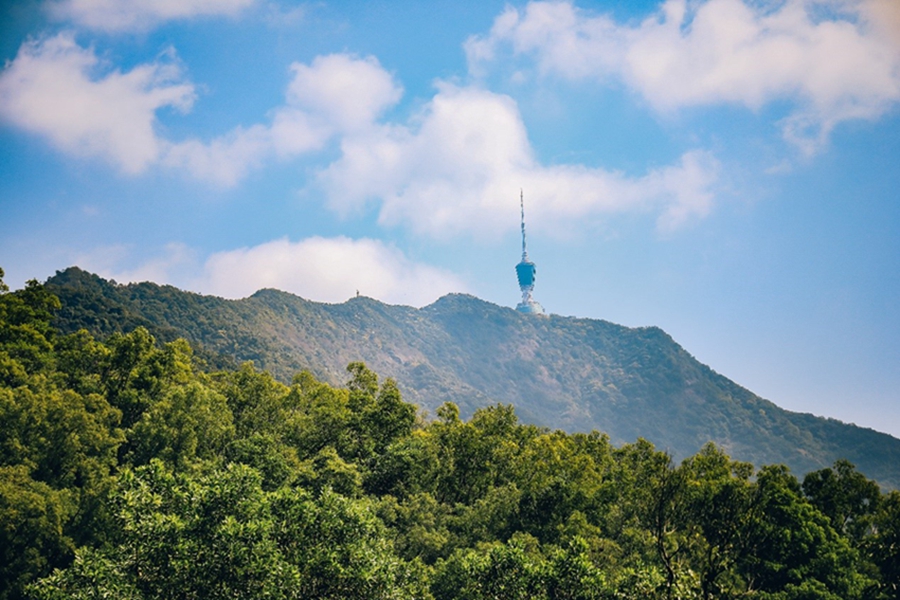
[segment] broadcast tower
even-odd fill
[[[522,190],[520,190],[521,231],[522,233],[522,259],[515,267],[516,273],[522,296],[522,301],[517,305],[516,310],[526,313],[533,314],[545,314],[543,307],[533,299],[532,294],[534,287],[536,275],[536,267],[534,263],[528,260],[526,245],[526,235],[524,213],[524,196]]]

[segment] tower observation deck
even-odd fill
[[[545,314],[543,307],[533,299],[532,294],[534,288],[536,276],[536,265],[528,259],[526,244],[526,234],[524,214],[524,195],[521,189],[520,192],[521,230],[522,236],[522,259],[515,267],[517,277],[522,296],[521,302],[516,306],[516,310],[526,313],[535,314]]]

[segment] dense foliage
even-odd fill
[[[243,300],[227,300],[149,283],[120,285],[74,267],[56,274],[45,284],[63,304],[52,323],[64,334],[86,329],[99,339],[143,326],[161,343],[185,338],[212,369],[227,370],[247,360],[287,385],[295,373],[305,369],[330,385],[344,385],[346,364],[363,360],[369,368],[398,382],[405,398],[433,414],[443,402],[454,402],[465,419],[480,408],[501,402],[514,404],[522,421],[572,432],[604,431],[617,446],[642,437],[667,450],[679,461],[696,453],[711,440],[736,459],[757,464],[782,463],[801,474],[827,467],[843,457],[885,487],[900,488],[900,438],[833,420],[783,410],[699,363],[662,330],[652,327],[629,328],[603,321],[551,315],[539,319],[465,295],[449,295],[422,309],[388,305],[361,296],[340,304],[315,303],[277,290],[262,290]]]
[[[444,403],[428,421],[404,400],[392,379],[382,381],[361,362],[349,364],[346,387],[333,387],[302,371],[287,385],[248,363],[234,369],[210,370],[183,339],[160,344],[142,327],[99,340],[84,331],[61,335],[50,326],[59,300],[35,281],[13,293],[0,286],[0,599],[122,598],[127,599],[260,598],[606,599],[631,598],[887,599],[900,593],[900,492],[884,493],[845,461],[807,475],[801,482],[782,465],[755,470],[711,445],[679,464],[644,440],[617,447],[602,433],[572,434],[521,424],[510,406],[483,407],[463,421],[455,404]]]

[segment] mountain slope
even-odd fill
[[[431,412],[444,401],[457,402],[464,415],[491,402],[513,403],[523,420],[570,431],[601,430],[619,444],[642,436],[679,458],[694,454],[706,441],[714,441],[735,458],[761,464],[784,463],[800,474],[846,458],[884,486],[900,488],[900,440],[881,433],[828,419],[786,411],[718,374],[697,361],[660,328],[628,328],[600,320],[525,315],[464,295],[449,295],[422,309],[387,305],[362,296],[340,304],[314,303],[284,292],[266,289],[239,301],[199,295],[149,283],[118,285],[72,267],[46,282],[64,304],[56,323],[63,332],[85,327],[100,336],[142,325],[164,341],[181,335],[204,348],[213,364],[250,360],[285,381],[303,368],[332,383],[344,382],[346,363],[360,359],[379,374],[396,378],[406,398]]]

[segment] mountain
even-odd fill
[[[787,411],[756,395],[697,361],[665,332],[657,327],[628,328],[601,320],[523,314],[465,295],[451,294],[422,309],[389,305],[361,296],[336,305],[312,302],[288,293],[266,288],[243,300],[227,300],[149,283],[120,285],[74,267],[51,276],[46,285],[63,303],[55,324],[63,333],[85,328],[99,336],[143,326],[162,341],[183,337],[202,348],[201,355],[214,367],[250,360],[285,382],[304,368],[329,383],[344,383],[348,362],[361,360],[382,376],[396,378],[405,398],[432,413],[446,400],[458,404],[464,416],[492,402],[512,403],[522,420],[568,431],[602,430],[616,443],[630,442],[642,436],[679,459],[693,454],[711,440],[735,458],[759,465],[783,463],[800,475],[845,458],[883,486],[900,489],[900,441],[892,436],[831,419]]]

